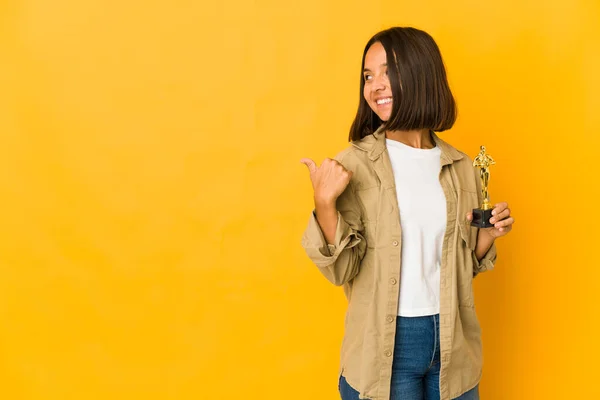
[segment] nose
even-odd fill
[[[373,78],[372,88],[375,91],[385,90],[386,86],[386,81],[384,76],[377,76]]]

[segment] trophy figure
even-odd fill
[[[485,146],[480,146],[480,151],[473,162],[473,166],[480,169],[481,188],[483,200],[480,208],[473,209],[473,217],[471,225],[482,228],[492,227],[495,225],[489,222],[489,221],[492,216],[492,211],[493,207],[490,202],[488,190],[489,176],[490,178],[489,166],[496,164],[492,157],[487,154]]]

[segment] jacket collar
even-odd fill
[[[385,131],[381,125],[373,134],[369,135],[362,139],[357,141],[353,141],[352,145],[362,150],[367,152],[370,160],[375,161],[387,149],[386,142]],[[442,165],[450,164],[463,158],[465,156],[452,146],[439,138],[435,132],[431,131],[432,138],[441,151],[441,155]]]

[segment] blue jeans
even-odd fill
[[[439,400],[440,347],[439,330],[439,315],[420,317],[398,317],[395,341],[394,358],[392,371],[390,400]],[[344,377],[340,375],[339,388],[342,400],[359,400],[359,393],[349,385]],[[479,400],[478,386],[471,389],[454,400]]]

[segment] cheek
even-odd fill
[[[370,91],[366,86],[365,89],[363,91],[363,96],[370,109],[375,112],[377,112],[376,107],[376,106],[370,99]]]

